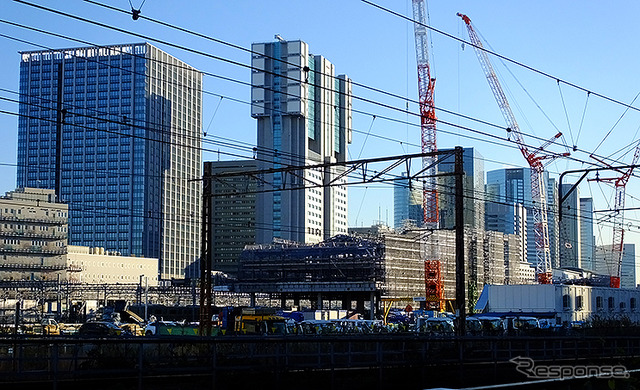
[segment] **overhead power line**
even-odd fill
[[[631,105],[597,92],[593,91],[574,83],[567,81],[543,71],[490,50],[477,46],[472,43],[436,28],[425,24],[423,24],[395,11],[367,0],[360,0],[363,2],[388,13],[413,23],[421,24],[426,28],[446,37],[486,52],[486,53],[523,68],[543,76],[552,80],[566,85],[589,94],[622,106],[632,110],[640,112],[640,108]]]
[[[211,55],[207,53],[163,40],[140,34],[124,30],[117,27],[107,25],[103,23],[94,21],[81,17],[31,3],[21,0],[13,0],[15,1],[47,11],[95,25],[151,41],[160,43],[199,55],[230,63],[253,70],[272,73],[237,61],[226,59],[222,57]],[[405,114],[419,117],[419,113],[396,107],[383,103],[355,95],[350,95],[355,99]],[[437,110],[466,119],[504,130],[506,130],[505,126],[498,125],[441,108],[433,107]],[[546,142],[546,139],[532,135],[526,136]],[[367,115],[376,115],[378,118],[385,119],[385,117],[377,114],[365,113]],[[416,102],[403,97],[396,95],[399,99],[407,101]],[[455,124],[439,120],[440,123],[456,126]],[[289,77],[282,75],[279,76],[289,80]],[[376,88],[368,87],[366,88],[374,90]],[[16,25],[12,21],[7,23]],[[397,122],[403,122],[399,120],[393,120]],[[0,22],[6,22],[1,19]],[[17,25],[19,28],[23,25]],[[569,146],[564,145],[566,149]],[[301,81],[297,79],[293,81]],[[244,84],[250,85],[248,82]],[[357,112],[355,109],[351,111]],[[375,91],[385,92],[380,90]],[[281,92],[286,95],[286,92]]]
[[[446,124],[449,124],[445,122],[443,122]],[[26,4],[28,3],[24,2],[22,3],[26,3]],[[471,119],[473,119],[472,117]],[[490,123],[489,125],[491,125]],[[455,114],[455,113],[454,112],[454,114]],[[451,124],[450,123],[450,125],[451,125]],[[485,140],[485,142],[486,142],[486,141]]]

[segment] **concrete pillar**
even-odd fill
[[[364,299],[359,297],[356,302],[356,311],[361,314],[364,314]]]
[[[371,320],[373,320],[375,317],[377,307],[377,303],[375,299],[375,294],[372,290],[369,295],[370,306],[371,308],[369,318]]]

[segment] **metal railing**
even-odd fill
[[[32,338],[12,337],[0,338],[0,383],[17,384],[24,382],[39,382],[57,383],[90,379],[97,382],[114,379],[137,381],[140,389],[155,378],[202,378],[223,381],[230,375],[255,377],[262,374],[285,378],[297,372],[330,372],[348,370],[370,370],[381,375],[388,370],[400,369],[412,371],[448,369],[452,367],[499,367],[515,357],[526,356],[538,361],[611,361],[640,356],[640,336],[597,337],[498,337],[490,338],[468,337],[430,337],[418,335],[386,335],[382,336],[351,336],[317,337],[291,336],[277,337],[230,336],[214,338],[175,338],[83,339],[67,337]]]

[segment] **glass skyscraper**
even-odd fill
[[[402,228],[404,224],[408,223],[417,226],[422,226],[423,216],[423,209],[422,205],[423,195],[422,183],[417,181],[410,182],[407,172],[403,172],[402,177],[405,179],[397,180],[394,184],[394,229]]]
[[[474,148],[463,148],[463,169],[464,173],[463,182],[463,215],[464,225],[473,229],[478,232],[483,231],[485,227],[484,192],[484,157]],[[440,229],[450,229],[455,227],[455,176],[439,176],[438,183],[440,218]],[[452,154],[442,158],[437,167],[438,174],[455,172],[455,156]],[[445,152],[449,149],[440,149],[439,152]]]
[[[574,185],[572,184],[562,184],[562,194],[569,194],[562,204],[562,221],[559,221],[560,241],[559,245],[560,257],[559,263],[561,267],[568,267],[581,268],[582,264],[581,257],[583,253],[581,228],[582,226],[582,217],[581,212],[582,210],[579,193],[579,188],[575,188],[570,194],[569,192]]]
[[[486,188],[487,202],[491,202],[506,205],[519,204],[524,206],[526,218],[526,245],[527,261],[532,264],[537,264],[535,237],[533,218],[533,205],[531,193],[531,168],[507,168],[487,172]],[[549,177],[548,172],[544,172],[543,180],[547,185],[547,193],[549,236],[551,259],[554,268],[559,266],[558,244],[557,209],[557,188],[555,179]],[[499,215],[495,206],[491,206],[491,221],[500,220],[505,220],[513,216],[519,217],[524,214],[520,212],[514,213],[512,207],[504,207],[505,215]],[[504,231],[504,233],[512,233],[511,228]],[[493,225],[493,229],[500,225]],[[506,226],[503,222],[502,226]]]
[[[581,267],[588,270],[594,270],[595,248],[595,241],[593,225],[593,198],[580,198],[580,234],[582,247],[581,262]]]
[[[201,193],[201,131],[202,73],[162,51],[146,43],[27,52],[21,53],[17,186],[55,189],[59,199],[69,204],[69,244],[97,247],[126,255],[160,258],[160,278],[185,277],[185,269],[199,257],[200,245],[199,229]]]

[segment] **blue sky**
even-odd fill
[[[305,40],[314,54],[321,54],[335,64],[337,73],[349,75],[355,82],[408,98],[410,112],[417,112],[417,90],[413,28],[407,21],[358,0],[273,2],[257,1],[198,1],[146,0],[141,14],[247,48],[254,42],[272,41],[276,33],[288,40]],[[622,102],[631,103],[640,91],[638,76],[638,2],[560,2],[548,0],[532,2],[490,1],[429,1],[429,25],[467,41],[467,32],[456,12],[466,13],[493,51],[563,80]],[[554,176],[567,170],[589,168],[589,151],[630,164],[640,124],[640,112],[591,95],[587,101],[587,93],[513,64],[504,65],[497,58],[492,59],[526,140],[535,146],[541,142],[527,136],[547,138],[562,130],[568,146],[577,145],[576,160],[559,159],[547,168]],[[505,141],[505,130],[443,112],[449,111],[504,127],[504,122],[472,48],[451,38],[432,32],[431,59],[436,78],[436,110],[440,120],[474,129],[470,131],[439,123],[438,148],[475,147],[485,158],[485,170],[526,165],[520,152]],[[350,152],[351,159],[419,152],[420,133],[418,117],[354,99],[354,109],[364,112],[354,114],[354,137]],[[217,142],[227,139],[254,145],[257,129],[249,109],[250,90],[248,86],[205,76],[203,89],[225,97],[205,95],[203,122],[209,138]],[[126,16],[79,0],[57,1],[31,0],[39,4],[247,64],[251,61],[249,53]],[[2,1],[0,19],[100,44],[139,42],[143,39],[80,22],[15,2]],[[374,220],[393,221],[392,187],[380,185],[349,188],[349,225],[370,225]],[[17,117],[0,113],[0,192],[12,190],[15,186]],[[18,88],[19,51],[40,49],[34,45],[0,36],[0,49],[4,57],[0,64],[0,97],[13,99]],[[244,82],[251,80],[248,69],[150,42],[199,69]],[[0,23],[0,34],[52,48],[79,46],[74,42]],[[593,196],[597,210],[612,208],[612,187],[587,181],[580,186],[581,196]],[[355,86],[354,95],[404,109],[407,102]],[[378,0],[373,2],[410,17],[411,1]],[[640,213],[628,210],[628,242],[638,242]],[[640,182],[633,176],[627,187],[627,207],[639,207]],[[599,243],[610,243],[610,225],[604,224],[594,230]],[[219,144],[220,153],[205,152],[204,160],[228,159],[229,150]],[[0,100],[0,111],[18,112],[16,104]],[[113,7],[129,8],[129,0],[104,1]],[[385,115],[406,124],[380,119]],[[490,139],[485,133],[500,136],[501,140]],[[565,151],[556,145],[550,150]],[[142,0],[131,0],[136,7]],[[640,108],[640,100],[632,104]]]

